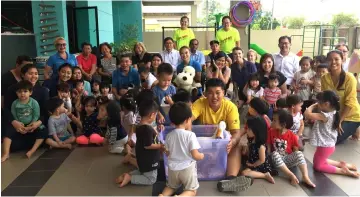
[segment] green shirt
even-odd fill
[[[40,107],[37,101],[34,99],[30,97],[29,102],[25,104],[22,104],[19,99],[15,100],[12,104],[11,108],[11,112],[14,117],[15,120],[19,121],[25,125],[25,126],[31,123],[38,121],[40,117]]]
[[[173,37],[173,38],[176,42],[177,47],[178,51],[182,46],[187,46],[189,47],[190,40],[195,38],[195,36],[192,30],[188,28],[184,30],[183,31],[180,27],[179,29],[175,30]]]
[[[216,34],[216,40],[218,40],[220,44],[220,50],[223,51],[228,54],[232,52],[232,50],[236,45],[236,41],[240,41],[240,37],[239,32],[238,30],[232,27],[229,27],[231,28],[227,31],[224,30],[224,28],[221,28]]]

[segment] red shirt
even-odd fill
[[[285,133],[284,134],[280,134],[277,129],[270,128],[268,132],[268,134],[267,143],[271,145],[271,152],[276,151],[282,155],[284,155],[291,154],[293,151],[293,147],[299,147],[298,142],[296,135],[289,130]]]
[[[95,64],[96,66],[97,61],[96,56],[94,54],[90,54],[88,58],[86,60],[82,53],[76,57],[78,64],[79,66],[80,64],[82,68],[86,73],[90,73],[91,69],[92,69],[92,65]]]
[[[266,116],[268,115],[263,115],[263,119],[265,120],[267,128],[267,130],[269,130],[271,126],[271,122],[270,119]],[[249,129],[248,128],[247,122],[244,127],[245,130]]]

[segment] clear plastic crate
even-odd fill
[[[229,132],[224,132],[224,139],[214,139],[208,138],[213,136],[215,132],[218,127],[217,125],[193,125],[192,130],[196,135],[199,143],[201,147],[198,152],[204,153],[205,156],[203,160],[197,162],[197,171],[199,180],[210,181],[215,181],[222,180],[226,175],[227,157],[227,153],[226,148],[229,141],[231,137]],[[171,126],[167,127],[166,126],[164,131],[159,134],[159,139],[164,142],[166,135],[174,129],[174,127]],[[164,161],[166,177],[168,176],[167,156],[164,153]]]

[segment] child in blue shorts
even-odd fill
[[[64,102],[62,99],[58,98],[53,98],[48,101],[48,105],[47,108],[49,113],[51,114],[48,123],[49,138],[46,141],[46,145],[47,143],[50,147],[59,148],[67,148],[71,149],[72,145],[71,144],[75,142],[75,137],[72,129],[70,125],[71,120],[66,114],[67,111],[64,106]]]

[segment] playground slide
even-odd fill
[[[258,53],[258,54],[262,56],[263,55],[266,53],[267,53],[267,52],[256,44],[250,44],[250,49],[252,49]]]

